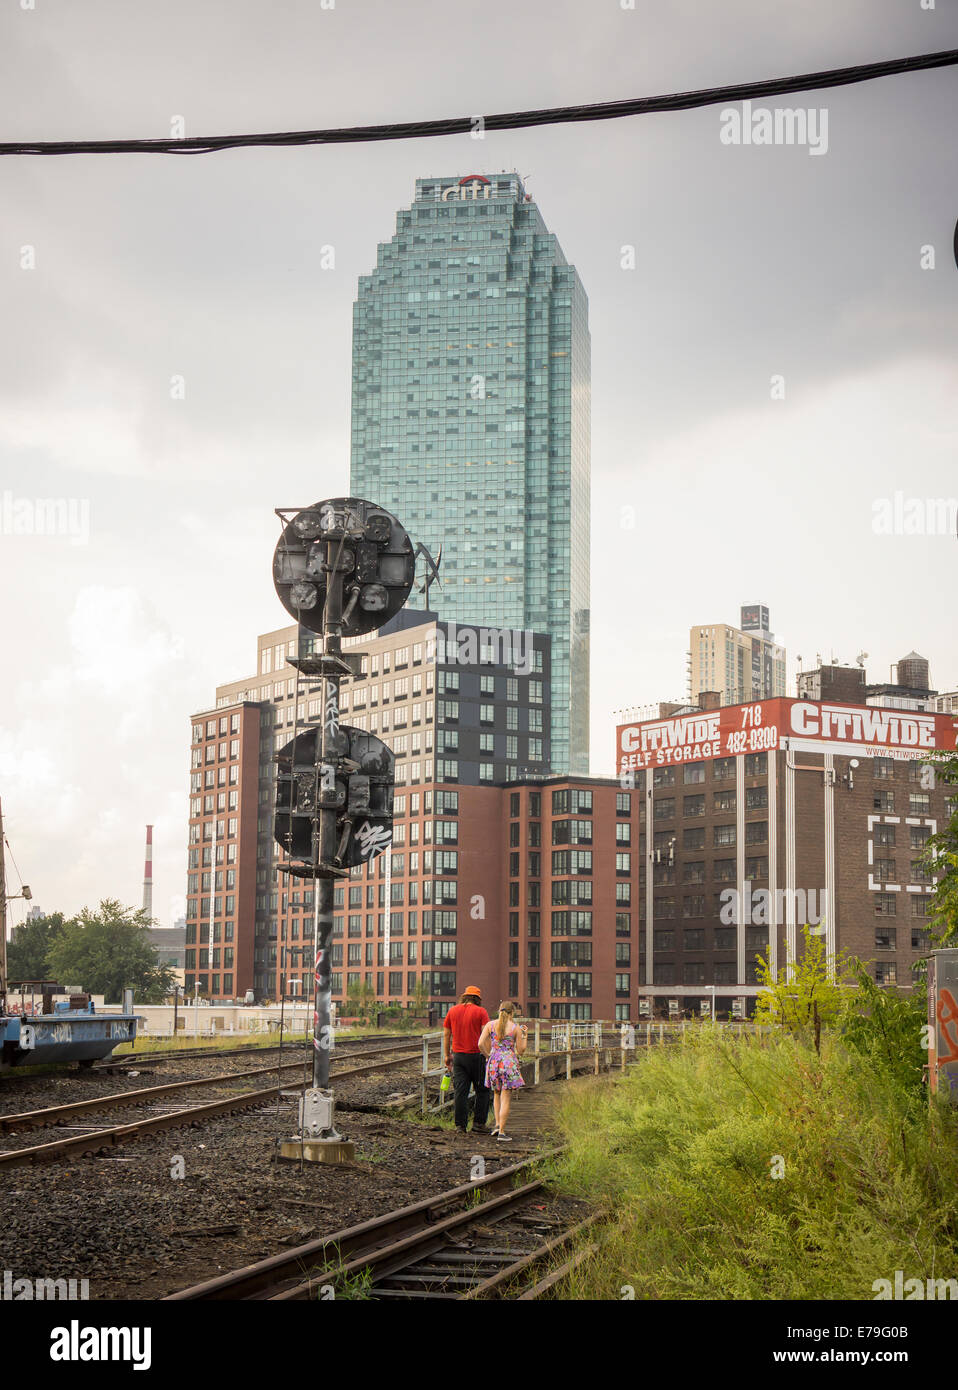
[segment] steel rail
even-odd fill
[[[435,1232],[438,1228],[436,1222],[443,1210],[482,1191],[490,1193],[511,1188],[514,1179],[561,1152],[563,1148],[557,1147],[488,1175],[383,1215],[313,1240],[297,1247],[168,1295],[164,1301],[185,1301],[270,1298],[278,1287],[293,1279],[292,1290],[303,1286],[303,1270],[311,1265],[328,1265],[332,1254],[337,1272],[342,1271],[342,1258],[362,1256],[361,1268],[375,1251],[390,1247],[405,1233],[412,1232],[421,1239],[425,1228]],[[486,1214],[489,1209],[484,1201],[466,1214]]]
[[[276,1098],[276,1085],[188,1108],[172,1114],[140,1120],[124,1126],[109,1127],[91,1133],[14,1150],[0,1151],[0,1168],[54,1160],[68,1154],[80,1156],[108,1146],[115,1147],[146,1134],[191,1125],[199,1121],[269,1103]],[[388,1061],[376,1062],[335,1073],[332,1079],[338,1080],[393,1068],[414,1059],[418,1053],[405,1057],[394,1058]],[[302,1062],[294,1064],[301,1069]]]
[[[303,1057],[296,1061],[208,1077],[179,1080],[148,1087],[70,1102],[19,1113],[0,1113],[0,1133],[52,1126],[69,1117],[108,1109],[140,1104],[182,1090],[216,1085],[303,1068]],[[418,1052],[409,1052],[397,1057],[398,1049],[381,1049],[384,1055],[391,1056],[396,1066],[401,1061],[418,1059]],[[366,1053],[355,1053],[354,1058],[378,1057],[377,1051]]]
[[[93,1068],[94,1073],[113,1069],[119,1066],[133,1066],[171,1061],[188,1060],[258,1054],[280,1049],[281,1045],[277,1043],[264,1045],[249,1044],[229,1049],[212,1048],[174,1049],[164,1052],[136,1054],[127,1052],[116,1054]],[[351,1048],[366,1042],[385,1042],[395,1040],[397,1046],[420,1041],[416,1034],[404,1038],[400,1035],[384,1035],[380,1038],[362,1039],[343,1039],[334,1046],[334,1051],[344,1048]],[[291,1050],[297,1047],[311,1047],[311,1039],[298,1038],[283,1043],[282,1050]]]
[[[591,1242],[530,1287],[518,1295],[517,1301],[531,1301],[537,1299],[573,1271],[582,1263],[600,1249],[597,1243]]]
[[[596,1212],[523,1256],[512,1264],[483,1280],[459,1296],[461,1301],[482,1298],[508,1284],[554,1251],[563,1247],[600,1221],[605,1219],[606,1213]],[[550,1284],[543,1279],[542,1286],[547,1288]]]
[[[539,1193],[546,1186],[543,1179],[536,1179],[500,1196],[489,1197],[478,1205],[431,1223],[425,1223],[411,1233],[380,1249],[365,1252],[327,1272],[326,1283],[330,1273],[336,1278],[345,1278],[366,1271],[380,1278],[399,1273],[426,1256],[441,1249],[448,1234],[475,1223],[505,1218],[517,1206],[524,1206],[530,1197]],[[311,1298],[315,1287],[322,1277],[314,1275],[272,1295],[270,1301],[301,1301]]]

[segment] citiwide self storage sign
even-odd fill
[[[955,749],[957,720],[952,715],[778,698],[617,727],[618,775],[634,770],[779,749],[785,745],[797,751],[826,751],[863,756],[919,757],[938,749]]]

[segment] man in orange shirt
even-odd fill
[[[481,1004],[481,990],[475,986],[468,986],[460,997],[460,1002],[449,1010],[444,1020],[444,1059],[446,1070],[453,1073],[455,1127],[462,1135],[467,1132],[470,1087],[475,1089],[474,1131],[485,1129],[492,1094],[484,1085],[486,1058],[478,1048],[478,1039],[490,1016]]]

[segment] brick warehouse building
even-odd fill
[[[926,909],[933,884],[919,861],[925,842],[955,810],[955,796],[930,774],[927,758],[935,749],[954,749],[956,720],[931,711],[931,701],[897,695],[885,687],[866,704],[863,673],[823,667],[817,685],[825,699],[775,699],[717,708],[717,697],[704,692],[699,708],[668,709],[668,718],[623,724],[616,729],[619,774],[641,796],[652,839],[644,844],[644,970],[640,992],[667,994],[672,986],[693,997],[703,985],[755,985],[757,953],[779,970],[800,950],[803,922],[820,923],[829,952],[843,950],[868,962],[877,982],[910,986],[914,962],[928,950]]]

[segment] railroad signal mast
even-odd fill
[[[415,579],[416,557],[408,534],[396,518],[376,504],[357,498],[336,498],[298,509],[277,509],[283,528],[273,559],[273,578],[280,601],[301,627],[321,636],[321,652],[287,659],[306,678],[321,678],[322,723],[298,734],[279,752],[274,837],[288,855],[282,870],[293,876],[315,880],[315,947],[312,1084],[300,1102],[300,1135],[281,1144],[282,1157],[331,1162],[349,1161],[355,1151],[335,1130],[334,1098],[329,1086],[330,1053],[334,1042],[331,1024],[331,950],[335,882],[348,876],[350,869],[391,850],[394,767],[393,752],[375,735],[340,723],[340,682],[344,676],[360,673],[361,656],[342,653],[342,639],[375,631],[403,608]]]

